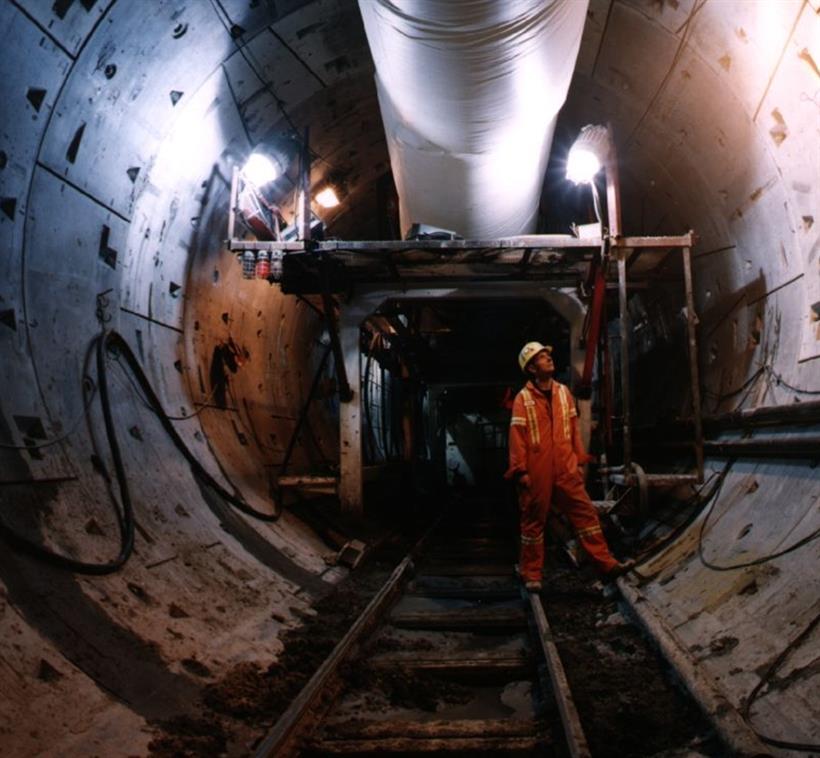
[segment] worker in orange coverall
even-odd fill
[[[552,348],[537,342],[526,343],[519,355],[519,363],[528,380],[525,386],[514,399],[509,435],[509,466],[504,478],[515,480],[519,496],[521,541],[520,560],[520,574],[528,591],[540,591],[544,556],[544,528],[551,504],[567,516],[576,532],[579,541],[601,574],[607,577],[613,577],[628,571],[635,563],[631,561],[621,563],[611,553],[603,534],[597,512],[585,489],[583,465],[593,459],[584,450],[580,434],[575,401],[567,387],[553,379],[554,365],[551,355]]]

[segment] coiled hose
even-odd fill
[[[202,465],[178,434],[135,355],[122,335],[113,330],[104,332],[94,338],[91,348],[95,350],[99,395],[107,439],[120,494],[120,506],[115,508],[120,535],[120,548],[117,556],[112,561],[97,564],[84,562],[52,551],[18,533],[0,519],[0,535],[16,550],[56,567],[87,575],[105,575],[119,570],[133,553],[135,527],[133,507],[111,408],[108,384],[106,350],[115,350],[126,362],[146,400],[174,444],[187,460],[195,476],[236,509],[249,516],[267,522],[276,521],[282,513],[278,503],[274,502],[274,512],[269,514],[258,511],[220,485]]]

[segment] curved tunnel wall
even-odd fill
[[[0,361],[2,442],[23,445],[69,433],[64,442],[34,451],[1,449],[0,499],[6,519],[52,547],[102,561],[115,550],[116,530],[104,472],[111,472],[96,402],[89,425],[82,420],[85,350],[103,320],[123,333],[138,354],[169,412],[187,415],[209,402],[215,349],[232,350],[236,371],[225,365],[227,409],[207,409],[177,426],[208,471],[259,508],[270,508],[267,471],[275,470],[323,348],[321,327],[311,309],[259,282],[240,282],[237,263],[221,249],[229,172],[257,140],[286,132],[282,106],[297,125],[311,124],[314,182],[341,168],[349,179],[349,199],[327,221],[368,237],[371,188],[386,168],[386,150],[372,82],[372,65],[354,6],[328,2],[260,4],[165,3],[150,9],[125,2],[0,4],[0,21],[6,32],[0,88],[4,109],[0,165]],[[727,398],[717,410],[807,399],[777,383],[774,372],[796,388],[820,390],[820,345],[812,305],[820,301],[818,200],[818,5],[812,1],[663,3],[593,0],[563,121],[567,128],[608,117],[618,139],[627,233],[699,232],[695,273],[704,384],[717,397],[747,381],[764,361],[768,367],[745,394]],[[56,736],[65,749],[121,751],[115,736],[121,729],[147,744],[143,723],[189,703],[197,687],[194,660],[217,674],[239,660],[266,660],[278,653],[277,631],[323,591],[324,545],[290,513],[270,527],[242,519],[201,487],[114,363],[111,394],[137,507],[137,552],[121,574],[91,580],[53,571],[9,552],[1,554],[2,597],[3,717],[8,724],[29,724],[31,711],[61,715],[53,727],[11,729],[16,745],[31,753]],[[697,525],[647,571],[645,593],[737,704],[755,685],[759,671],[810,619],[817,588],[817,543],[753,570],[714,573],[697,561]],[[818,526],[817,473],[810,463],[738,462],[728,476],[707,544],[724,558],[760,555],[791,543]],[[782,673],[798,682],[768,696],[758,704],[787,737],[800,732],[783,713],[810,714],[809,648],[803,648]],[[305,467],[337,452],[331,415],[318,408],[312,417],[317,442],[299,450],[296,466]],[[56,682],[37,677],[44,661],[59,671]]]

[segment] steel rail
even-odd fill
[[[358,645],[378,622],[399,591],[402,582],[413,568],[413,558],[440,521],[440,516],[393,571],[383,586],[370,601],[354,623],[272,728],[259,745],[255,753],[255,758],[278,758],[298,754],[299,749],[296,743],[302,732],[309,722],[311,714],[317,709],[328,690],[340,665],[356,651]]]
[[[539,595],[531,591],[528,595],[531,610],[538,630],[539,641],[547,664],[568,748],[572,758],[590,758],[591,754],[569,686],[565,671],[558,652],[550,626]]]
[[[298,755],[303,748],[302,739],[323,720],[342,686],[337,674],[339,667],[362,649],[362,644],[392,606],[414,564],[414,558],[439,524],[440,518],[424,535],[395,569],[382,587],[370,601],[349,630],[260,743],[254,754],[256,758],[266,758]],[[591,754],[572,695],[569,685],[540,596],[536,593],[527,593],[527,599],[550,680],[549,684],[558,709],[569,754],[574,758],[589,758]],[[490,667],[502,670],[520,668],[527,663],[524,659],[479,657],[473,662],[459,659],[433,660],[429,663],[418,659],[418,653],[404,655],[410,662],[423,668],[457,669]],[[394,741],[404,739],[408,746],[418,748],[417,740],[423,737],[443,750],[473,743],[474,735],[460,722],[454,722],[445,735],[440,724],[427,735],[395,736]],[[356,739],[332,742],[333,752],[344,754],[346,750],[362,746]],[[509,736],[502,738],[499,733],[495,750],[503,746],[503,740],[509,740],[508,747],[516,741]],[[392,727],[384,726],[384,736],[380,733],[374,736],[393,737]],[[523,733],[519,739],[526,741]]]
[[[412,552],[396,567],[385,584],[373,598],[356,621],[277,722],[260,744],[255,753],[256,758],[280,757],[298,753],[298,748],[294,743],[300,735],[311,712],[318,706],[327,686],[341,664],[373,626],[399,589],[400,584],[412,566]]]
[[[653,606],[651,600],[625,578],[621,577],[617,581],[618,588],[635,617],[639,620],[658,647],[662,655],[681,678],[687,690],[713,725],[720,739],[731,751],[731,755],[759,758],[772,756],[771,750],[764,745],[721,689],[717,681],[700,670],[673,630]]]

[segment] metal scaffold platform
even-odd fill
[[[236,236],[239,180],[235,171],[232,185],[227,246],[251,272],[258,255],[264,262],[264,278],[279,285],[283,294],[321,297],[337,374],[341,411],[342,450],[338,486],[329,477],[287,477],[283,469],[281,485],[339,493],[346,510],[361,511],[363,468],[361,445],[361,392],[355,391],[360,372],[349,353],[359,351],[358,337],[341,337],[346,298],[362,286],[400,293],[426,288],[468,287],[485,288],[522,284],[553,289],[574,288],[588,305],[590,327],[586,337],[586,360],[580,387],[588,391],[604,331],[606,291],[618,291],[620,350],[618,378],[621,399],[622,465],[608,468],[611,483],[642,489],[703,481],[703,439],[691,257],[695,236],[693,232],[677,236],[625,236],[620,233],[620,206],[616,172],[607,173],[607,226],[598,224],[598,233],[591,236],[543,234],[476,240],[437,237],[402,240],[361,240],[311,239],[307,179],[301,188],[296,227],[298,239],[246,239]],[[630,319],[627,297],[629,290],[649,287],[670,256],[679,255],[683,272],[693,439],[694,471],[687,473],[644,473],[640,466],[633,465],[629,343]]]

